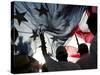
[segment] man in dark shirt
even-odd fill
[[[91,55],[90,56],[89,51],[87,45],[84,43],[80,44],[79,43],[78,51],[80,54],[80,58],[76,63],[80,65],[81,69],[93,69],[95,67],[94,62]]]

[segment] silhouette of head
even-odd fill
[[[15,73],[26,73],[39,72],[40,65],[39,64],[39,63],[36,59],[29,56],[23,55],[17,55],[16,57],[15,55],[15,60],[14,67],[15,65],[14,69],[15,67]]]
[[[94,13],[90,15],[87,21],[88,26],[90,30],[93,34],[94,36],[97,32],[97,15],[98,14]]]
[[[64,46],[59,46],[56,51],[56,57],[58,60],[59,61],[67,61],[67,59],[68,55]]]
[[[81,56],[85,54],[88,53],[88,46],[84,43],[83,43],[79,45],[78,52],[80,53],[80,57]]]

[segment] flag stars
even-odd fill
[[[19,24],[20,25],[22,21],[26,21],[27,22],[26,18],[24,17],[26,13],[27,12],[20,13],[16,8],[16,15],[14,15],[14,18],[17,19],[17,20]]]
[[[32,30],[33,35],[29,38],[34,38],[35,41],[37,36],[38,36],[37,31],[36,29],[36,31]]]
[[[40,9],[36,8],[35,9],[39,12],[39,16],[44,15],[49,16],[47,15],[48,11],[45,7],[44,9],[44,7],[41,3],[41,8]]]

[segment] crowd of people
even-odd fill
[[[76,63],[68,62],[67,58],[68,56],[68,52],[67,54],[66,50],[64,46],[59,46],[56,51],[56,58],[58,61],[53,60],[50,56],[49,54],[43,54],[46,61],[46,63],[42,65],[38,63],[40,62],[38,61],[30,55],[28,55],[25,49],[28,49],[26,48],[25,47],[27,47],[25,43],[24,49],[23,49],[21,47],[20,44],[21,44],[22,45],[22,43],[15,45],[14,43],[16,40],[17,35],[16,37],[12,37],[11,52],[11,61],[12,59],[11,65],[13,66],[11,66],[13,74],[14,73],[26,73],[39,72],[40,69],[42,69],[42,72],[58,71],[74,70],[89,69],[96,69],[97,67],[97,15],[96,13],[92,13],[89,17],[87,21],[88,26],[91,32],[93,33],[94,37],[94,38],[91,44],[90,49],[90,53],[89,50],[86,44],[85,43],[79,44],[78,49],[78,53],[80,53],[80,58]],[[22,38],[20,38],[20,42],[22,41]],[[18,36],[17,32],[16,33]],[[13,33],[12,34],[13,36]]]

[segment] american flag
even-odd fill
[[[18,34],[18,36],[15,42],[16,45],[18,45],[20,41],[20,38],[22,38],[21,42],[27,45],[28,45],[27,52],[27,53],[29,56],[34,55],[32,56],[38,59],[41,59],[40,56],[36,56],[41,54],[40,46],[41,48],[41,41],[39,35],[40,31],[42,33],[44,33],[46,48],[48,53],[50,53],[55,59],[55,52],[58,46],[62,45],[66,45],[67,46],[71,41],[69,40],[67,40],[75,35],[71,33],[76,27],[80,27],[81,30],[81,27],[80,25],[85,24],[81,23],[87,18],[82,19],[83,15],[84,17],[84,12],[86,15],[86,11],[88,7],[88,6],[75,5],[71,5],[65,4],[67,5],[60,4],[42,3],[27,2],[15,1],[16,2],[12,2],[12,9],[11,14],[12,12],[11,21],[11,26],[12,30],[14,28],[17,30]],[[75,33],[81,38],[85,37],[83,35],[85,32],[80,30],[76,31],[75,29],[74,33]],[[89,37],[92,35],[89,31],[87,31],[88,29],[84,30],[89,33],[90,36]],[[71,47],[74,47],[74,45],[71,45]],[[87,42],[86,40],[83,42]],[[85,28],[84,26],[83,30]],[[71,36],[68,35],[71,34]],[[79,32],[81,31],[81,33]],[[74,42],[76,42],[75,40]],[[77,48],[76,46],[75,48]]]

